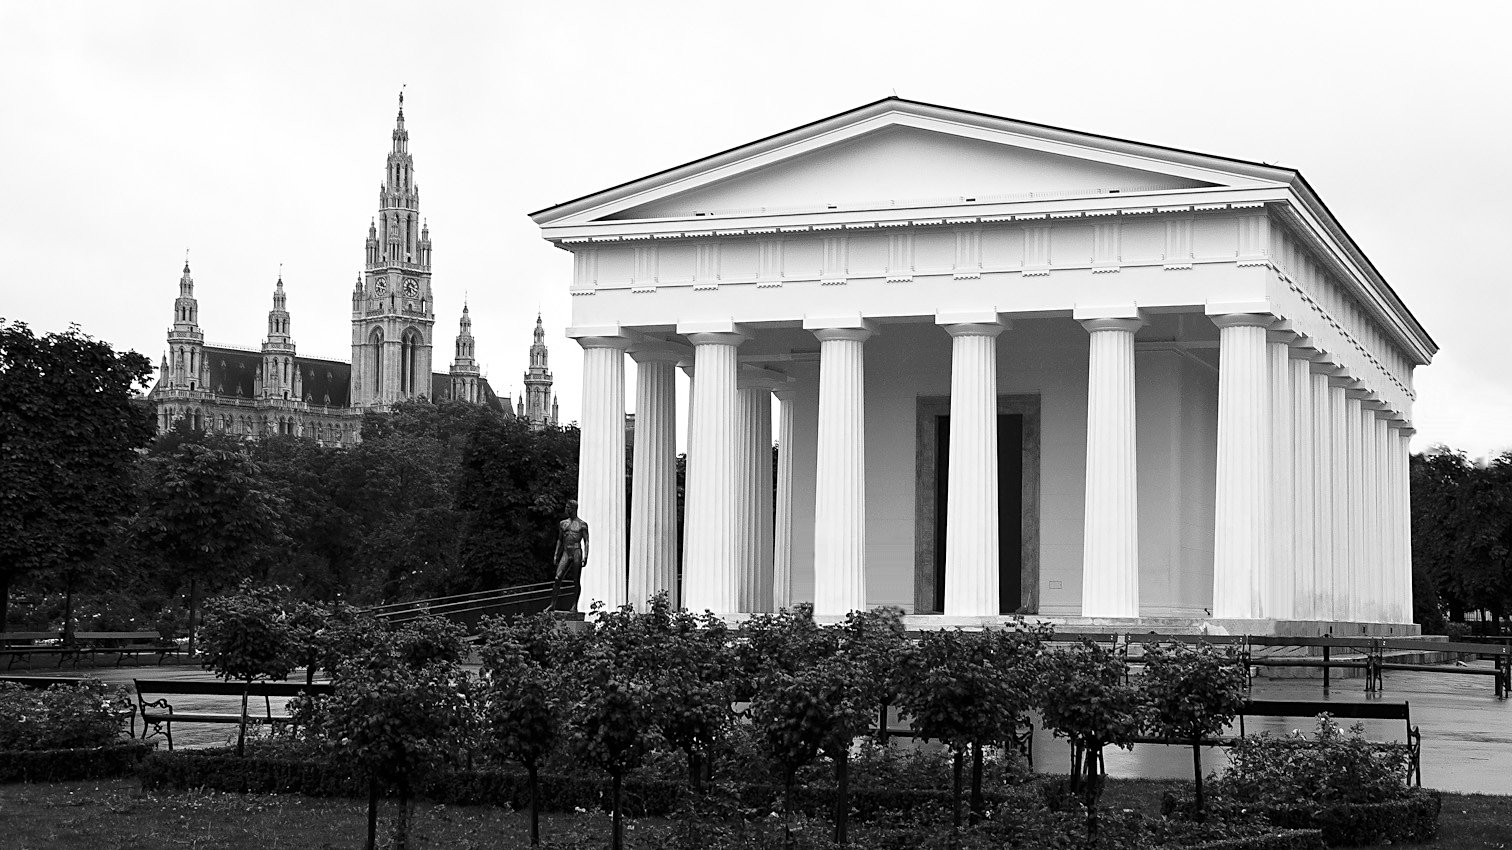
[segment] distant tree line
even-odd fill
[[[1446,623],[1463,623],[1472,612],[1487,630],[1502,631],[1512,610],[1512,450],[1484,462],[1470,460],[1463,452],[1439,446],[1411,458],[1412,544],[1415,620],[1431,633],[1455,628]]]
[[[140,398],[151,372],[149,361],[134,352],[118,353],[77,330],[37,337],[24,323],[0,324],[0,627],[46,629],[76,621],[81,629],[157,628],[182,634],[199,598],[235,585],[244,578],[288,586],[300,597],[362,605],[549,580],[555,524],[577,484],[578,431],[575,427],[534,429],[518,419],[464,402],[408,402],[364,417],[361,444],[341,449],[290,435],[247,440],[179,425],[156,436],[152,411]]]

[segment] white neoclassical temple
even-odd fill
[[[1400,632],[1412,630],[1407,464],[1415,366],[1428,364],[1437,346],[1297,171],[890,98],[534,213],[545,239],[574,255],[571,335],[584,349],[580,503],[595,542],[583,598],[618,605],[666,588],[687,608],[739,615],[810,600],[821,617],[879,605],[898,605],[924,623],[982,623],[1016,611],[1076,623],[1198,624],[1261,633],[1347,623]],[[685,520],[679,568],[675,465],[678,367],[690,374]],[[628,511],[623,416],[633,391],[636,419]],[[635,386],[626,389],[626,356],[635,362]]]

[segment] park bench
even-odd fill
[[[75,677],[13,676],[0,676],[0,683],[14,683],[26,688],[37,690],[43,690],[56,685],[68,687],[74,687],[87,679]],[[137,712],[136,706],[129,702],[117,706],[113,713],[117,718],[127,720],[129,724],[129,736],[135,738],[135,720]]]
[[[0,651],[8,655],[7,672],[17,660],[26,659],[29,668],[31,664],[30,659],[32,655],[48,653],[63,655],[67,650],[58,643],[61,635],[57,632],[2,632],[0,636]]]
[[[1411,723],[1409,702],[1385,702],[1373,700],[1368,702],[1349,702],[1282,700],[1248,700],[1239,716],[1240,736],[1245,735],[1245,717],[1312,718],[1324,713],[1336,718],[1361,719],[1402,720],[1406,726],[1404,739],[1410,754],[1408,782],[1421,786],[1421,735],[1419,729]]]
[[[1492,675],[1495,696],[1501,700],[1512,696],[1512,647],[1463,642],[1448,643],[1444,642],[1401,639],[1381,639],[1376,642],[1376,652],[1382,658],[1376,665],[1377,685],[1384,688],[1380,671],[1397,670],[1470,675]],[[1385,661],[1383,655],[1385,650],[1398,650],[1426,652],[1449,652],[1491,657],[1493,664],[1491,668],[1403,662]]]
[[[1381,660],[1379,650],[1374,639],[1363,637],[1250,636],[1248,640],[1250,648],[1248,664],[1252,667],[1317,667],[1323,669],[1323,686],[1325,693],[1330,687],[1330,673],[1336,669],[1359,669],[1365,672],[1365,692],[1374,692],[1379,683],[1378,666]],[[1256,647],[1284,647],[1321,648],[1321,656],[1281,656],[1257,652]],[[1358,656],[1350,658],[1333,658],[1333,651],[1342,649]]]
[[[143,723],[143,739],[149,735],[148,726],[165,736],[169,750],[173,749],[173,723],[211,723],[238,724],[243,730],[251,723],[277,725],[292,722],[290,717],[272,715],[271,697],[293,697],[302,693],[317,697],[334,693],[334,686],[328,683],[309,684],[290,682],[237,682],[182,680],[152,680],[134,679],[138,707]],[[168,697],[185,696],[216,696],[241,698],[244,694],[265,699],[265,711],[260,715],[240,712],[232,713],[176,710]]]
[[[1237,659],[1242,666],[1244,672],[1246,689],[1251,685],[1250,638],[1246,635],[1174,634],[1163,634],[1151,632],[1143,634],[1130,633],[1126,636],[1127,646],[1131,649],[1137,646],[1141,648],[1137,655],[1131,654],[1129,660],[1137,663],[1142,659],[1142,644],[1175,643],[1191,646],[1206,644],[1217,647],[1226,646],[1235,646]]]
[[[165,642],[157,631],[99,631],[95,632],[76,632],[68,651],[76,669],[79,660],[86,655],[90,656],[92,666],[95,658],[101,654],[115,653],[117,668],[127,656],[138,659],[143,655],[156,655],[159,666],[169,654],[177,653],[177,645]]]

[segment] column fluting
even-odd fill
[[[945,561],[945,596],[943,610],[946,615],[969,616],[997,615],[1000,611],[999,564],[996,339],[1005,327],[997,322],[953,323],[942,325],[952,338],[952,355]]]
[[[796,390],[784,389],[773,392],[779,403],[777,444],[775,510],[773,542],[773,610],[778,611],[791,607],[792,566],[793,476],[794,469],[792,444],[796,424],[794,405],[796,397]]]
[[[625,396],[624,354],[630,343],[626,337],[581,337],[577,339],[584,351],[583,385],[578,484],[579,516],[590,526],[588,560],[581,573],[579,606],[586,612],[596,600],[612,610],[626,603],[625,451],[624,428]]]
[[[739,566],[741,554],[738,531],[742,517],[737,500],[738,479],[736,429],[737,397],[737,346],[747,338],[743,334],[727,332],[690,333],[689,338],[695,347],[692,431],[689,443],[693,458],[687,473],[685,504],[684,606],[693,611],[710,611],[723,616],[739,611]]]
[[[740,610],[747,613],[769,612],[772,604],[772,476],[770,388],[764,384],[756,385],[741,384],[738,393],[738,434],[739,500],[742,519],[739,528],[741,555],[741,581]]]
[[[1136,443],[1136,388],[1134,336],[1144,322],[1137,318],[1098,318],[1080,322],[1089,332],[1089,355],[1082,598],[1083,617],[1137,617],[1139,613],[1139,580]]]
[[[1313,619],[1316,582],[1314,480],[1314,391],[1309,360],[1317,351],[1304,342],[1290,349],[1292,433],[1292,486],[1291,505],[1293,528],[1292,551],[1293,583],[1288,616],[1305,620]]]
[[[842,615],[866,607],[865,416],[863,343],[873,334],[869,328],[829,328],[813,330],[820,343],[820,381],[816,480],[814,611],[820,615]]]
[[[1272,619],[1284,619],[1292,617],[1296,580],[1295,570],[1294,499],[1294,442],[1290,358],[1290,344],[1297,336],[1296,332],[1271,330],[1267,335],[1267,344],[1270,396],[1268,401],[1271,439],[1270,462],[1270,527],[1269,556],[1262,564],[1261,585],[1263,589],[1261,616]]]
[[[631,357],[637,365],[636,404],[632,483],[629,571],[629,601],[643,611],[647,600],[658,592],[666,592],[675,608],[680,602],[677,584],[676,415],[675,365],[680,355],[668,351],[645,350],[632,352]]]
[[[1334,456],[1333,400],[1329,387],[1329,374],[1335,367],[1322,355],[1311,364],[1311,382],[1313,401],[1312,431],[1313,435],[1313,466],[1312,493],[1314,512],[1312,546],[1314,555],[1311,618],[1321,620],[1333,620],[1335,568],[1334,537],[1337,528],[1334,512],[1334,489],[1335,479]]]
[[[1266,330],[1275,320],[1268,314],[1225,314],[1211,317],[1220,330],[1217,483],[1216,487],[1213,616],[1217,618],[1256,618],[1261,616],[1262,587],[1260,583],[1270,543],[1269,394]]]

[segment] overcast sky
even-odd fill
[[[1512,231],[1507,133],[1512,125],[1508,3],[1400,3],[782,2],[300,3],[46,3],[0,0],[0,242],[0,316],[47,332],[76,322],[86,332],[159,361],[187,246],[207,341],[257,346],[281,264],[300,353],[348,359],[350,294],[377,199],[399,87],[406,84],[406,120],[434,250],[437,368],[449,363],[464,292],[470,301],[479,356],[496,390],[518,394],[537,308],[544,314],[565,419],[578,416],[580,351],[561,335],[568,318],[569,256],[542,241],[526,213],[896,93],[908,98],[1124,138],[1299,168],[1443,348],[1433,366],[1417,371],[1416,448],[1442,442],[1478,455],[1512,446],[1512,294],[1504,251]]]

